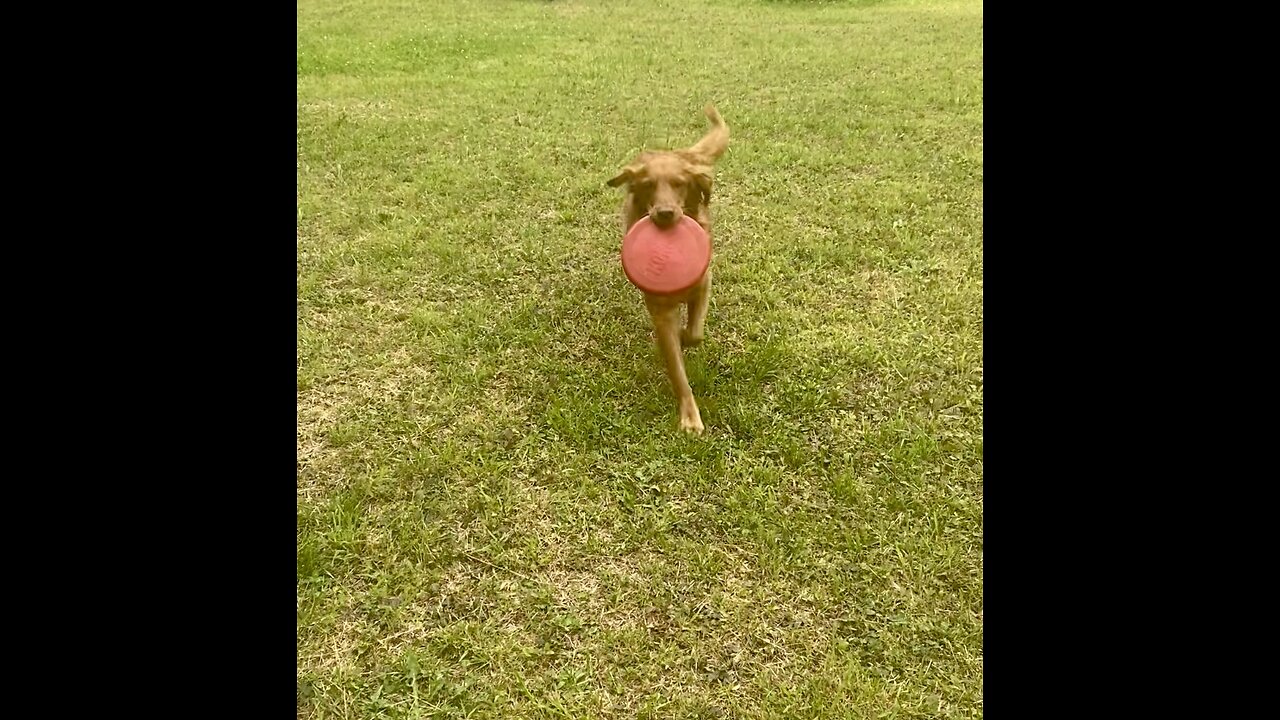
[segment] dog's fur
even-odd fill
[[[623,207],[624,233],[646,214],[661,228],[670,228],[686,214],[692,218],[710,235],[711,223],[709,208],[713,177],[713,165],[728,147],[729,129],[714,106],[709,104],[704,111],[713,126],[700,141],[685,149],[673,151],[645,151],[607,183],[613,187],[627,185]],[[699,434],[705,429],[684,368],[682,346],[695,346],[703,341],[711,278],[709,267],[702,280],[692,288],[674,295],[645,294],[645,303],[653,323],[657,341],[673,391],[678,398],[681,430]],[[687,327],[680,329],[680,304],[688,305]]]

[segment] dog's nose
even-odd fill
[[[675,218],[675,211],[672,209],[660,209],[656,211],[654,218],[656,222],[662,225],[666,225],[673,222]]]

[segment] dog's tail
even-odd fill
[[[708,103],[704,111],[712,126],[706,135],[694,145],[688,148],[688,152],[702,156],[713,161],[719,158],[727,149],[729,137],[729,128],[713,104]]]

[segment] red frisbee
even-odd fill
[[[705,274],[709,266],[712,250],[709,235],[696,221],[686,215],[672,228],[664,230],[655,225],[648,216],[643,217],[632,226],[623,239],[622,254],[623,269],[629,281],[643,291],[655,294],[674,294],[694,286]]]

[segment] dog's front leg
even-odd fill
[[[699,411],[686,375],[680,338],[680,313],[678,304],[657,303],[647,300],[648,309],[653,322],[658,346],[661,352],[672,389],[679,402],[680,422],[680,430],[701,435],[704,429]]]

